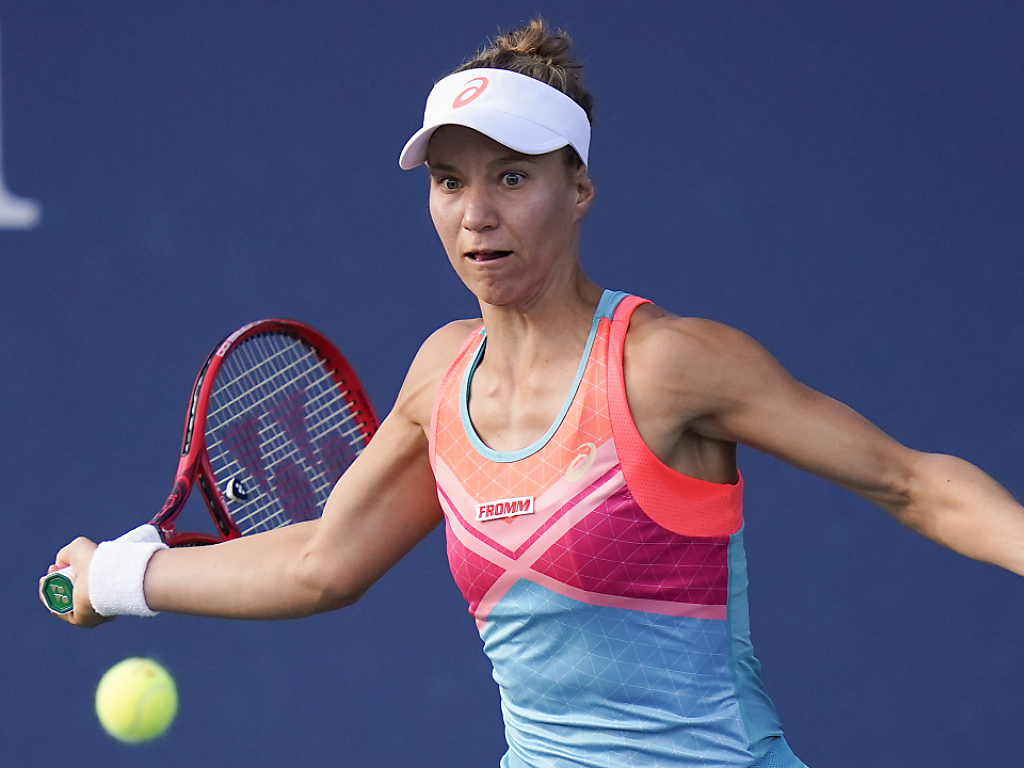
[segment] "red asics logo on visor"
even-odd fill
[[[489,80],[485,77],[477,77],[466,84],[467,86],[455,99],[452,104],[452,108],[457,108],[465,106],[481,95],[488,85]]]

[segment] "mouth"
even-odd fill
[[[511,251],[489,250],[480,250],[478,251],[470,251],[465,254],[468,259],[478,262],[485,262],[494,261],[508,256],[512,253]]]

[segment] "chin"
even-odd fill
[[[478,300],[483,304],[496,307],[504,307],[515,306],[517,300],[522,298],[521,293],[507,286],[483,286],[471,291]]]

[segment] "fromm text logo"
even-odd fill
[[[484,521],[507,518],[534,513],[534,497],[523,498],[508,499],[478,504],[476,517],[477,521]]]

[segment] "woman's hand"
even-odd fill
[[[97,545],[87,538],[79,537],[58,552],[54,563],[48,569],[47,574],[70,567],[73,586],[73,596],[74,606],[72,611],[65,614],[53,614],[62,620],[74,625],[86,628],[92,628],[113,619],[113,617],[103,617],[96,613],[89,598],[88,579],[89,567]],[[42,593],[42,579],[40,579],[40,599],[45,603]]]

